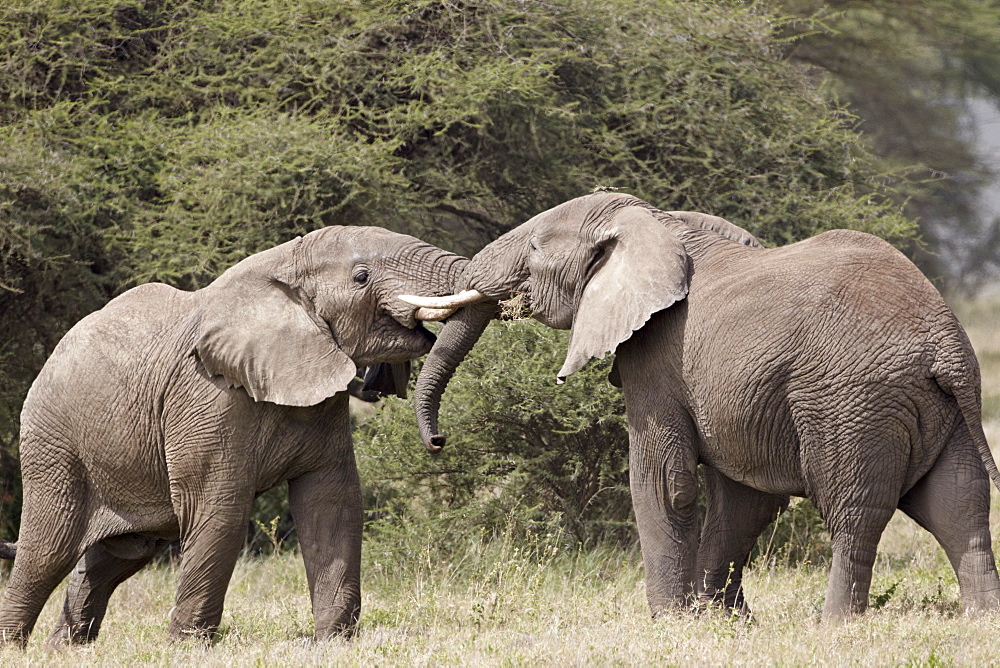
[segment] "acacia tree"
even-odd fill
[[[981,188],[994,186],[1000,177],[977,149],[977,132],[970,126],[970,103],[976,99],[1000,106],[1000,3],[990,0],[780,0],[781,10],[800,19],[786,23],[789,58],[823,72],[836,92],[862,120],[861,128],[871,140],[873,151],[890,170],[906,172],[914,187],[899,188],[909,215],[918,221],[927,246],[915,250],[915,259],[930,276],[949,289],[972,291],[1000,272],[1000,220],[983,219],[977,202]]]
[[[781,31],[786,23],[762,3],[598,0],[560,0],[544,3],[491,0],[359,1],[346,6],[295,0],[140,0],[61,2],[54,0],[9,0],[0,10],[0,274],[0,438],[16,456],[17,413],[31,379],[66,328],[128,286],[154,279],[195,289],[244,256],[326,224],[373,224],[418,236],[467,254],[536,213],[599,186],[622,188],[666,209],[698,209],[725,216],[772,243],[791,241],[832,227],[855,227],[904,243],[914,227],[891,203],[892,180],[879,171],[846,110],[828,98],[804,69],[788,61]]]

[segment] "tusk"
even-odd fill
[[[483,294],[477,290],[465,290],[460,293],[443,297],[428,297],[408,295],[399,295],[398,299],[414,306],[432,309],[455,309],[475,303],[485,298]]]
[[[457,309],[453,308],[437,309],[421,307],[414,312],[414,317],[416,320],[437,322],[445,319],[452,315]]]

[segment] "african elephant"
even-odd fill
[[[187,293],[162,284],[146,284],[128,291],[77,324],[63,337],[30,389],[22,412],[20,442],[24,503],[16,557],[0,609],[0,639],[24,644],[44,603],[58,583],[72,570],[65,605],[50,642],[89,642],[97,636],[112,590],[153,558],[163,543],[181,540],[179,580],[168,632],[175,637],[212,635],[220,622],[226,589],[242,546],[255,495],[288,480],[289,500],[306,569],[318,638],[350,632],[359,616],[362,521],[361,490],[351,442],[347,389],[360,366],[383,368],[385,382],[405,385],[407,374],[384,368],[427,353],[434,338],[418,321],[444,318],[449,313],[415,309],[395,298],[401,292],[446,293],[469,260],[403,235],[378,228],[326,227],[240,261],[203,289]]]
[[[557,375],[560,381],[593,359],[617,352],[610,379],[623,388],[630,438],[630,483],[645,568],[647,595],[653,614],[689,602],[694,594],[744,611],[741,573],[756,538],[794,496],[807,496],[818,508],[831,534],[833,558],[822,618],[835,620],[866,609],[878,539],[897,506],[936,537],[956,570],[965,609],[997,608],[1000,592],[988,527],[990,480],[1000,482],[981,424],[979,366],[965,333],[937,291],[903,255],[878,238],[851,230],[834,230],[786,247],[764,249],[750,234],[720,218],[701,214],[660,211],[627,194],[598,193],[575,199],[540,214],[482,249],[465,269],[452,298],[407,300],[422,307],[464,307],[447,322],[421,371],[414,400],[423,440],[432,451],[444,443],[437,431],[438,402],[450,376],[493,315],[498,301],[524,292],[536,319],[554,328],[571,329],[566,361]],[[708,502],[699,542],[696,513],[697,465],[702,464]]]

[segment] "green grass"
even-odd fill
[[[746,575],[746,593],[757,619],[749,625],[720,613],[679,612],[653,622],[648,615],[638,550],[602,548],[581,553],[561,551],[559,536],[546,536],[526,545],[502,536],[492,542],[460,541],[448,561],[439,560],[435,534],[388,534],[366,541],[363,572],[363,612],[356,638],[313,643],[309,600],[301,558],[291,553],[264,559],[245,559],[239,564],[229,590],[220,638],[214,646],[166,641],[166,627],[177,578],[175,565],[147,569],[125,583],[113,597],[100,639],[90,647],[52,654],[41,646],[57,617],[62,588],[50,600],[26,651],[0,650],[0,665],[300,665],[348,665],[725,664],[985,665],[996,662],[1000,614],[969,619],[960,612],[957,583],[945,556],[930,535],[898,512],[883,535],[872,588],[872,609],[856,620],[836,626],[818,624],[826,585],[826,562],[791,564],[764,555]],[[988,438],[995,448],[1000,444],[1000,295],[966,304],[957,309],[982,359]],[[1000,539],[1000,494],[994,493],[992,536]]]

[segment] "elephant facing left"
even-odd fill
[[[212,636],[220,623],[225,592],[240,552],[255,496],[288,480],[289,500],[305,565],[318,639],[351,632],[359,616],[362,507],[360,484],[351,442],[347,388],[360,367],[406,363],[430,350],[434,339],[420,321],[447,318],[448,310],[416,309],[395,297],[405,293],[448,294],[468,261],[411,237],[374,227],[333,227],[323,228],[240,261],[205,288],[190,293],[156,283],[133,288],[77,324],[61,340],[30,389],[22,411],[20,441],[24,502],[15,561],[0,608],[0,641],[24,645],[47,598],[67,574],[71,573],[66,599],[50,643],[84,643],[97,637],[112,590],[150,561],[165,543],[180,538],[181,556],[175,604],[170,615],[170,636]],[[405,383],[407,374],[388,371],[389,382]]]

